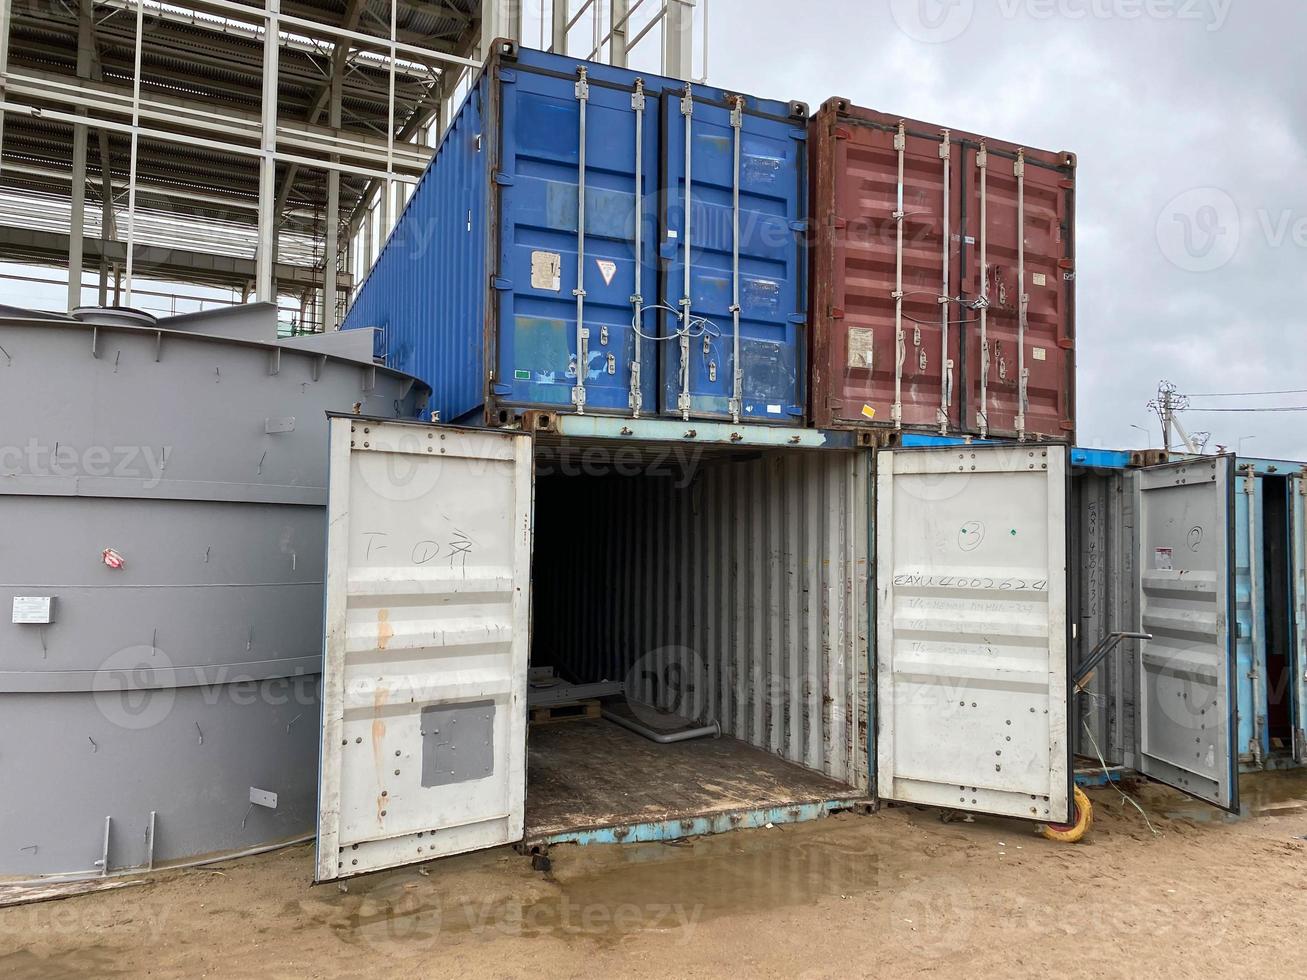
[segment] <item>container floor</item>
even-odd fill
[[[527,793],[525,819],[528,842],[577,831],[627,827],[766,808],[854,799],[863,796],[844,784],[728,737],[708,738],[667,745],[657,744],[606,720],[597,719],[531,727],[528,739]]]

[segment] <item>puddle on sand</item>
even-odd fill
[[[1242,775],[1239,782],[1240,812],[1233,815],[1206,803],[1170,790],[1159,806],[1166,817],[1204,823],[1240,820],[1251,817],[1269,817],[1307,812],[1307,770],[1261,772]]]
[[[862,894],[886,886],[886,876],[899,873],[911,861],[860,842],[852,846],[834,820],[817,825],[714,836],[677,844],[658,843],[588,848],[561,846],[553,849],[554,869],[550,874],[501,872],[479,892],[433,865],[429,877],[402,871],[352,882],[327,922],[339,938],[352,945],[439,944],[547,935],[614,943],[630,933],[654,931],[689,937],[700,923],[722,916],[811,905],[815,900]],[[514,858],[528,869],[527,858]]]

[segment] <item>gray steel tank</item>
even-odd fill
[[[273,308],[247,307],[156,322],[78,310],[82,320],[0,310],[0,625],[0,875],[103,874],[249,850],[309,835],[315,823],[326,516],[327,412],[413,418],[430,395],[419,381],[371,362],[371,348],[343,346],[332,336],[278,342]]]

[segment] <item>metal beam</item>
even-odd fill
[[[254,259],[193,248],[139,244],[134,248],[138,275],[173,281],[238,288],[255,277]],[[68,234],[0,224],[0,260],[63,269],[69,249]],[[321,284],[321,272],[316,268],[279,261],[274,269],[275,279],[289,291],[318,288]],[[125,264],[126,244],[118,240],[102,244],[97,238],[85,238],[84,252],[91,261],[98,261],[103,253],[110,268],[120,268]],[[353,281],[349,274],[339,273],[338,290],[349,291]]]

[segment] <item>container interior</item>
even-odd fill
[[[696,818],[727,819],[732,825],[749,812],[786,807],[791,819],[867,794],[868,730],[867,582],[869,461],[865,453],[712,451],[690,446],[618,448],[541,446],[537,453],[531,664],[534,690],[552,683],[621,682],[624,692],[601,699],[602,716],[571,720],[541,719],[528,733],[526,836],[529,841],[612,827],[617,839],[702,832]],[[716,724],[722,734],[663,745],[610,720],[615,712],[660,735]]]
[[[1293,749],[1293,629],[1291,604],[1292,584],[1289,509],[1289,479],[1283,476],[1263,476],[1263,492],[1263,590],[1259,598],[1264,607],[1266,664],[1267,730],[1272,755],[1289,754]]]

